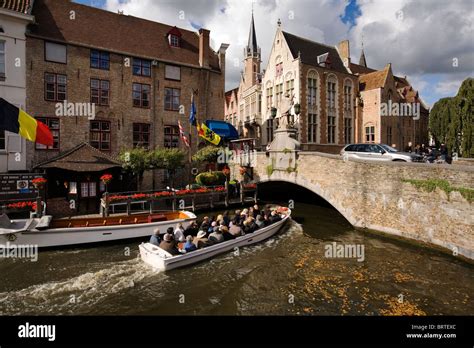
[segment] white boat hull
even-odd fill
[[[258,230],[252,233],[228,241],[213,245],[185,254],[174,256],[154,245],[149,243],[143,243],[139,246],[141,259],[154,268],[160,271],[165,271],[197,263],[206,260],[223,253],[243,247],[258,243],[267,239],[278,233],[290,217],[290,210],[282,220],[264,228]]]
[[[106,242],[130,239],[148,237],[152,236],[154,228],[159,228],[161,232],[165,232],[167,228],[171,227],[175,228],[178,223],[182,223],[184,228],[188,227],[192,222],[196,220],[196,216],[192,213],[186,212],[189,218],[138,224],[134,225],[124,225],[87,227],[75,228],[61,228],[42,230],[32,230],[0,235],[0,248],[5,248],[6,242],[10,246],[18,246],[33,245],[39,248],[43,248],[67,246]]]

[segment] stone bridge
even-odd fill
[[[469,259],[474,259],[474,212],[472,206],[472,192],[465,189],[474,189],[474,167],[465,165],[443,165],[393,162],[385,163],[378,163],[363,161],[345,161],[339,156],[320,153],[285,150],[254,154],[256,158],[252,161],[254,178],[257,183],[271,182],[288,182],[304,187],[323,198],[344,216],[355,228],[366,229],[422,242],[442,249],[455,255],[461,255]],[[432,190],[423,186],[433,185],[434,180],[445,180],[450,185],[445,189],[441,189],[439,184]],[[238,169],[240,164],[236,161],[232,167],[233,175],[239,178]]]

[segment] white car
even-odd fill
[[[340,154],[345,160],[354,159],[358,159],[374,161],[387,161],[410,162],[423,162],[423,157],[414,153],[400,152],[393,148],[385,144],[362,143],[360,144],[351,144],[347,145],[342,149]]]

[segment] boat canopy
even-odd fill
[[[239,137],[238,131],[236,129],[233,125],[229,123],[224,121],[214,120],[206,120],[206,126],[221,137],[223,139],[228,141],[238,139]]]

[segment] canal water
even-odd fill
[[[334,209],[303,203],[295,203],[294,220],[277,236],[261,244],[241,249],[238,253],[232,252],[195,266],[159,274],[138,260],[138,241],[93,247],[41,252],[37,262],[15,259],[0,259],[0,315],[89,315],[255,315],[259,314],[294,315],[455,315],[474,313],[474,269],[473,265],[459,260],[452,256],[411,244],[354,230]],[[326,258],[326,245],[341,244],[364,245],[364,261],[353,258]]]

